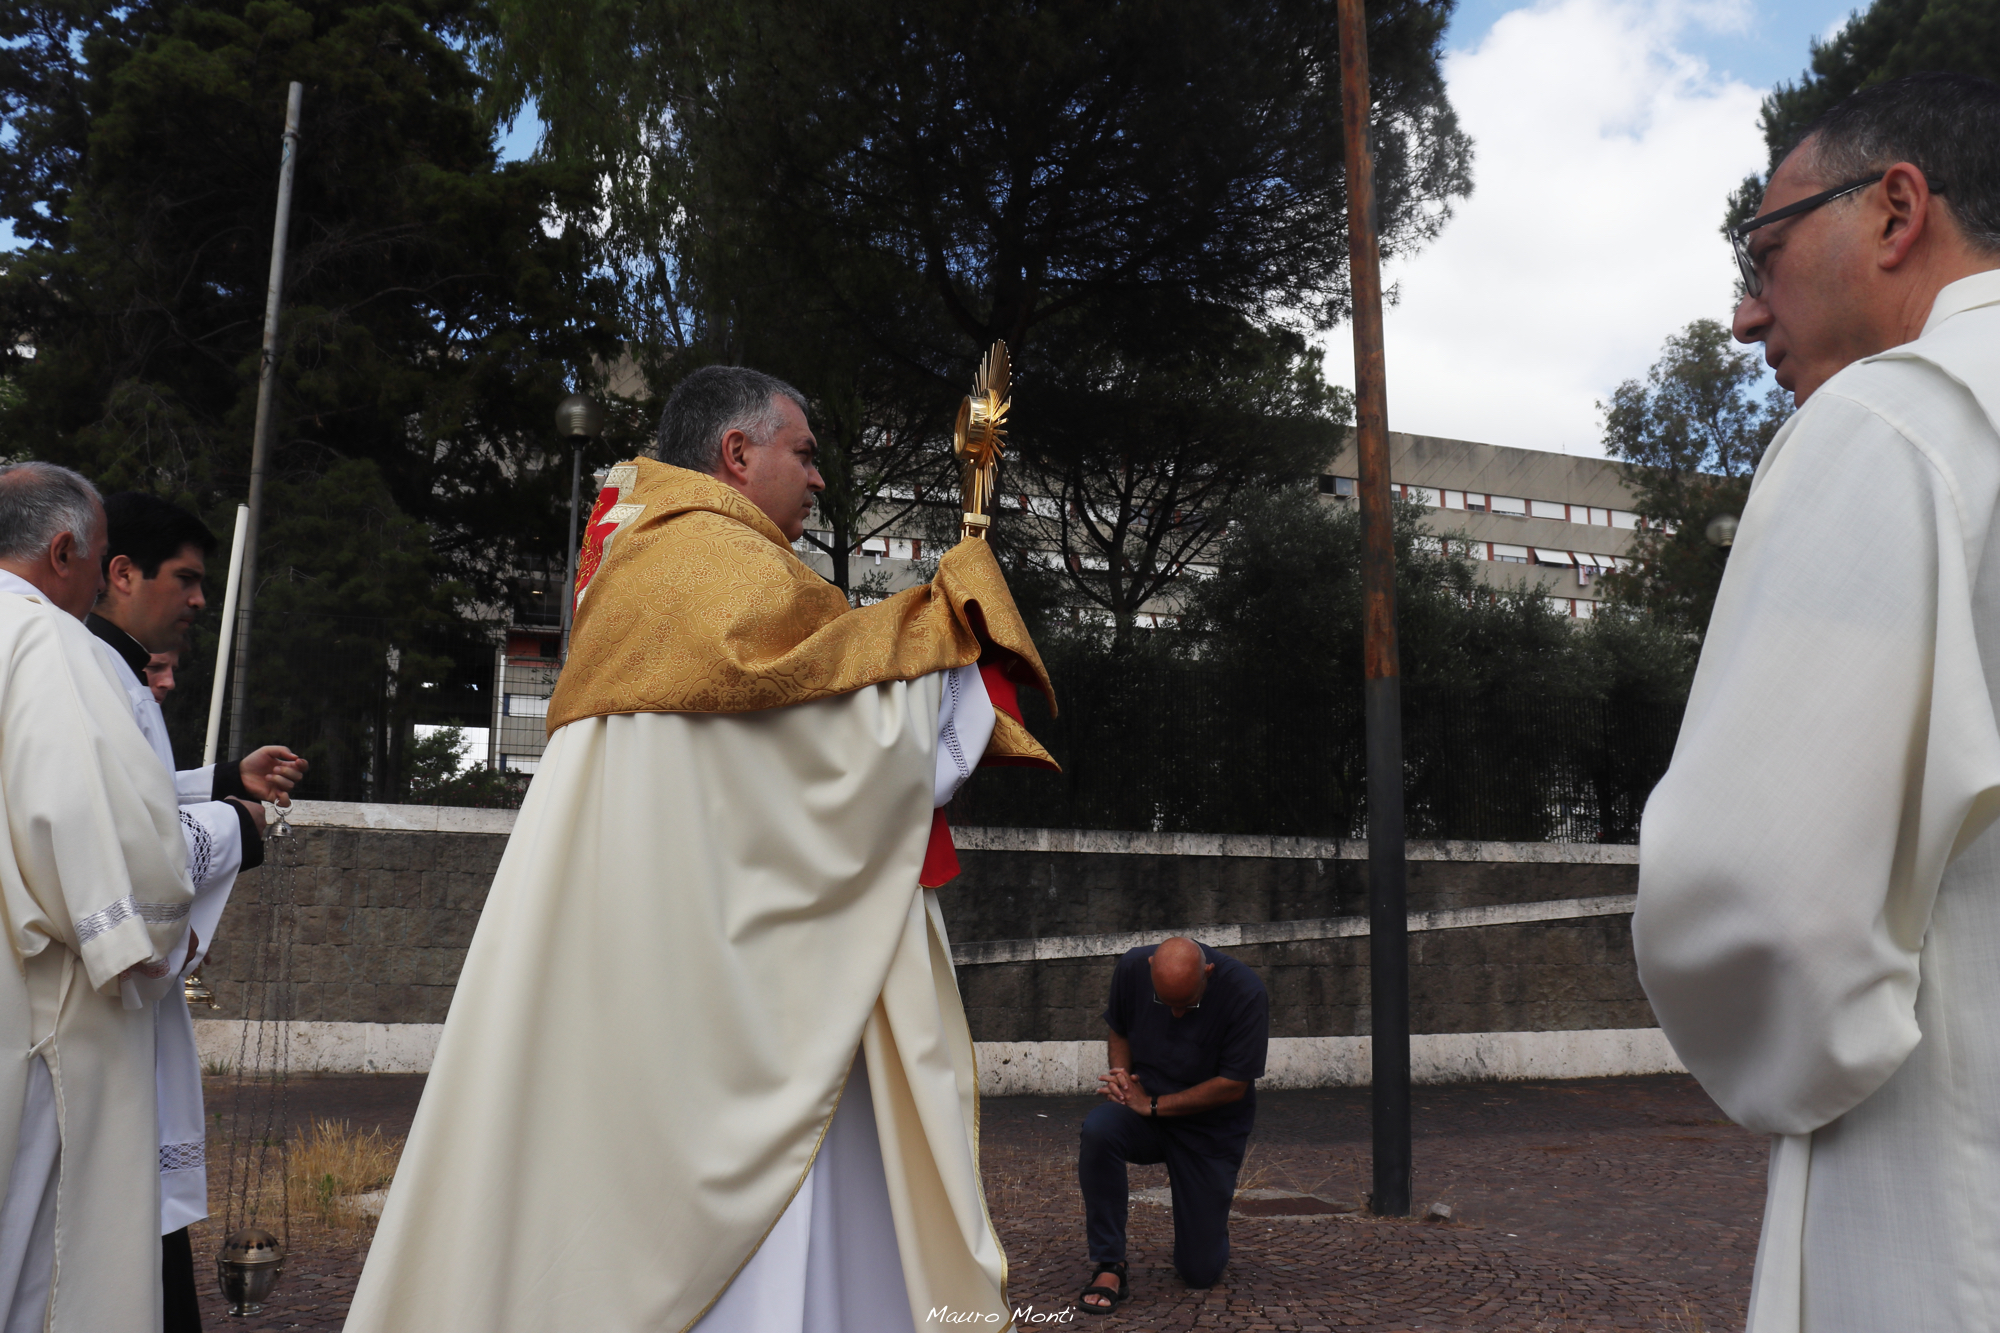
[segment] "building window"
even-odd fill
[[[1442,507],[1449,509],[1462,510],[1466,509],[1467,499],[1465,492],[1445,489],[1442,493]]]
[[[1569,516],[1569,507],[1563,503],[1534,500],[1529,502],[1529,512],[1531,517],[1567,521]]]
[[[503,697],[503,715],[511,717],[547,718],[549,700],[545,697],[510,693]]]
[[[1351,499],[1355,493],[1355,479],[1323,474],[1318,479],[1319,494]]]
[[[1635,531],[1639,526],[1639,520],[1637,515],[1628,511],[1612,510],[1610,513],[1611,527]]]
[[[1523,499],[1495,495],[1490,497],[1490,511],[1496,515],[1503,515],[1513,517],[1527,517],[1527,505]]]
[[[1525,564],[1530,562],[1528,547],[1495,542],[1491,544],[1492,559],[1499,562]]]

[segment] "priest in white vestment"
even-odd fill
[[[0,807],[4,807],[8,844],[0,856],[0,900],[15,966],[0,969],[0,1168],[7,1176],[0,1202],[0,1313],[6,1333],[101,1333],[158,1328],[161,1320],[158,1144],[154,1084],[155,1015],[141,988],[158,984],[186,930],[193,896],[173,785],[133,720],[122,680],[81,622],[100,586],[105,521],[94,491],[82,477],[44,463],[0,467]]]
[[[1010,1325],[1004,1257],[987,1215],[978,1167],[976,1068],[934,891],[956,865],[938,807],[979,762],[1052,763],[1019,723],[1015,686],[1050,687],[989,548],[972,540],[946,554],[932,582],[858,610],[792,553],[821,482],[797,391],[752,371],[710,367],[683,381],[662,415],[661,456],[612,468],[587,529],[571,651],[549,709],[550,738],[472,942],[427,1088],[350,1313],[349,1333],[892,1333],[929,1327],[935,1309],[991,1329]]]
[[[166,1333],[201,1329],[196,1271],[187,1228],[208,1215],[205,1111],[193,1024],[183,984],[210,951],[237,875],[263,863],[263,800],[289,804],[289,793],[306,769],[306,762],[282,746],[265,746],[240,760],[177,771],[166,723],[147,670],[155,654],[176,650],[204,605],[205,562],[218,543],[199,518],[154,495],[129,491],[105,501],[108,537],[104,591],[85,623],[120,669],[134,718],[163,768],[174,776],[195,899],[187,938],[170,959],[156,1007],[156,1087],[160,1128],[161,1222]]]
[[[1820,119],[1772,177],[1756,220],[1738,232],[1747,293],[1735,319],[1738,338],[1763,342],[1778,378],[1801,405],[1761,460],[1717,600],[1673,761],[1644,815],[1634,941],[1641,978],[1668,1038],[1720,1107],[1746,1127],[1774,1135],[1764,1222],[1751,1297],[1750,1333],[1989,1333],[2000,1326],[2000,790],[2000,198],[2000,87],[1978,78],[1921,75],[1868,88]]]

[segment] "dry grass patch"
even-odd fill
[[[359,1133],[346,1123],[315,1119],[307,1127],[289,1153],[289,1181],[294,1201],[303,1212],[330,1226],[352,1228],[366,1225],[373,1221],[358,1207],[355,1197],[386,1189],[392,1180],[405,1140],[385,1137],[379,1129]]]

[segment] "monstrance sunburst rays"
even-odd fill
[[[1005,341],[996,341],[982,362],[974,380],[972,391],[961,403],[954,431],[954,455],[961,463],[962,537],[983,539],[991,523],[990,509],[997,465],[1004,446],[1006,416],[1010,406],[1010,364]]]

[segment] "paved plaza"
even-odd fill
[[[1169,1210],[1143,1201],[1132,1206],[1132,1299],[1110,1318],[1077,1314],[1038,1326],[1146,1330],[1476,1330],[1498,1333],[1581,1333],[1611,1329],[1715,1333],[1742,1327],[1762,1200],[1766,1141],[1729,1124],[1690,1078],[1662,1076],[1566,1082],[1451,1085],[1416,1089],[1417,1211],[1436,1201],[1450,1205],[1450,1221],[1381,1220],[1360,1211],[1237,1218],[1231,1264],[1217,1288],[1190,1292],[1171,1275]],[[993,1213],[1011,1263],[1011,1297],[1040,1314],[1070,1312],[1087,1276],[1074,1167],[1077,1128],[1091,1099],[1006,1098],[982,1102],[985,1170]],[[1368,1188],[1368,1092],[1364,1089],[1264,1092],[1241,1187],[1352,1205]],[[262,1317],[230,1320],[213,1299],[203,1309],[210,1330],[336,1329],[342,1322],[367,1239],[358,1233],[304,1227],[294,1222],[294,1252],[284,1289]],[[291,1086],[293,1122],[319,1116],[403,1135],[421,1091],[421,1076],[303,1078]],[[1163,1168],[1133,1168],[1135,1191],[1165,1185]],[[197,1254],[208,1264],[215,1238],[197,1231]],[[1278,1198],[1251,1208],[1297,1208]]]

